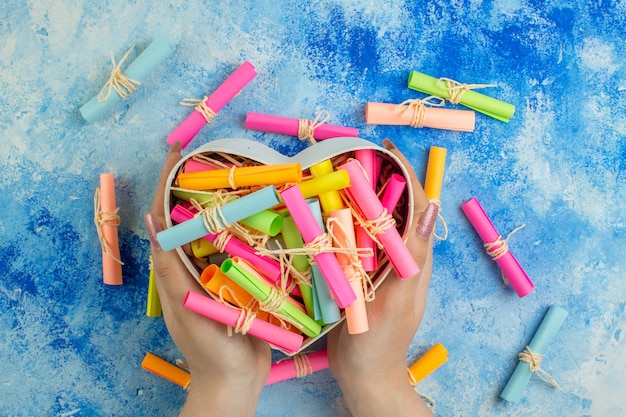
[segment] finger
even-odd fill
[[[181,146],[180,142],[176,142],[172,147],[169,152],[160,175],[159,181],[152,205],[151,211],[156,217],[163,227],[165,223],[165,214],[163,205],[167,179],[171,171],[180,160],[182,157],[180,152],[181,150]]]
[[[414,198],[414,222],[416,222],[420,215],[426,208],[429,202],[413,168],[412,165],[400,150],[394,145],[392,141],[388,139],[384,139],[382,143],[385,148],[396,156],[408,171]]]

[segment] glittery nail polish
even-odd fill
[[[150,241],[155,248],[160,248],[160,245],[157,239],[156,234],[162,231],[162,227],[159,222],[156,218],[152,213],[149,213],[144,216],[144,221],[146,228]]]
[[[421,238],[425,240],[429,239],[437,219],[439,208],[438,204],[430,203],[422,214],[420,218],[415,232]]]

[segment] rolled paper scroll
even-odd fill
[[[382,206],[386,209],[388,213],[393,213],[396,207],[398,202],[402,195],[406,187],[406,181],[404,177],[396,173],[393,173],[390,178],[381,198],[381,202]]]
[[[358,129],[354,128],[331,125],[325,123],[314,126],[314,122],[306,121],[302,121],[299,119],[295,119],[252,112],[248,112],[245,124],[248,129],[299,137],[300,124],[304,123],[309,127],[313,127],[313,139],[321,140],[338,137],[358,137]]]
[[[253,298],[250,294],[224,274],[221,271],[219,266],[215,264],[209,264],[202,272],[200,279],[205,288],[213,294],[236,307],[244,307],[248,305]],[[262,320],[278,325],[282,323],[273,316],[266,312],[260,310],[256,312],[256,317]]]
[[[188,309],[206,317],[217,321],[234,328],[243,320],[242,317],[243,312],[239,309],[222,304],[208,297],[189,291],[184,301],[183,306]],[[252,322],[247,332],[251,335],[265,341],[279,349],[289,353],[294,353],[302,346],[303,336],[256,318]]]
[[[443,180],[447,150],[446,148],[431,146],[429,152],[427,168],[424,186],[424,191],[426,196],[430,202],[437,204],[440,208],[438,216],[441,221],[444,231],[443,237],[435,233],[435,238],[442,240],[446,240],[448,235],[448,227],[441,213],[441,191]]]
[[[432,347],[414,363],[409,367],[410,381],[415,385],[442,365],[448,360],[448,351],[441,343],[437,343]]]
[[[313,287],[318,301],[323,323],[326,324],[335,323],[341,319],[341,313],[337,302],[332,298],[332,294],[328,285],[321,271],[317,265],[311,265]],[[316,221],[319,228],[323,231],[325,228],[320,206],[319,200],[315,199],[308,199],[307,204]],[[351,303],[346,309],[352,305],[355,303]],[[359,296],[355,293],[357,296],[357,301]]]
[[[239,223],[271,236],[276,236],[280,231],[282,223],[282,217],[276,212],[272,210],[263,210],[239,221]],[[222,205],[226,201],[233,201],[240,197],[231,197],[227,199],[217,197],[215,193],[211,193],[198,191],[194,192],[183,191],[182,189],[177,189],[173,191],[173,195],[188,202],[193,199],[205,208],[210,207],[215,207],[215,199]],[[193,217],[198,210],[194,207],[186,209],[191,212]],[[172,214],[180,214],[172,212]]]
[[[442,185],[445,166],[447,150],[446,148],[431,146],[429,152],[426,175],[424,185],[424,191],[427,198],[431,201],[436,202],[440,202],[440,197]]]
[[[191,158],[184,163],[184,167],[183,172],[196,172],[218,169],[220,169],[213,166],[207,164],[200,161],[195,160]]]
[[[208,257],[209,256],[220,252],[211,241],[205,238],[201,238],[194,241],[190,244],[192,251],[194,257],[199,259]]]
[[[95,216],[94,221],[96,226],[102,249],[103,283],[109,285],[122,285],[123,281],[122,274],[122,268],[123,262],[121,262],[118,235],[119,217],[117,213],[118,209],[116,205],[114,177],[112,173],[100,174],[100,189],[96,191],[96,196],[97,202],[95,205]]]
[[[308,354],[299,354],[293,357],[275,363],[271,365],[269,376],[264,385],[269,385],[294,378],[300,378],[318,371],[329,368],[329,363],[326,349]]]
[[[183,150],[204,126],[232,99],[254,78],[257,74],[253,65],[246,60],[242,65],[237,68],[217,89],[199,104],[196,108],[167,138],[167,142],[172,145],[177,141],[181,142]]]
[[[152,257],[150,257],[148,293],[147,298],[146,315],[149,317],[160,317],[162,314],[162,309],[158,292],[156,286],[155,276]]]
[[[208,234],[212,233],[216,233],[226,226],[264,210],[271,208],[279,204],[278,196],[274,186],[269,186],[223,205],[214,216],[211,216],[212,212],[208,210],[201,215],[157,233],[157,239],[162,249],[167,251],[191,242]]]
[[[339,192],[337,191],[330,191],[326,192],[319,193],[319,198],[323,214],[327,214],[333,210],[338,210],[344,208],[343,201]],[[310,167],[311,174],[316,178],[328,174],[332,173],[334,169],[331,160],[327,159]]]
[[[102,96],[101,94],[93,97],[80,108],[80,112],[83,117],[88,123],[92,123],[103,116],[117,103],[122,99],[114,86],[109,84],[114,81],[113,79],[115,75],[121,73],[136,84],[141,83],[151,71],[168,57],[173,51],[163,39],[155,38],[150,44],[123,72],[119,67],[124,62],[120,61],[117,65],[114,62],[114,68],[110,79],[101,92],[102,93],[106,88],[110,89],[107,95]],[[130,92],[133,88],[128,89],[122,86],[122,95],[126,95],[124,91]]]
[[[324,194],[328,192],[337,191],[345,188],[350,185],[350,181],[348,173],[344,170],[339,170],[330,173],[315,177],[315,178],[300,182],[297,185],[305,199]]]
[[[521,398],[533,373],[537,372],[540,378],[554,386],[560,389],[552,377],[546,374],[540,367],[539,363],[548,346],[555,337],[565,320],[568,314],[565,310],[557,306],[551,306],[548,310],[535,334],[525,350],[520,355],[520,360],[517,366],[502,392],[500,396],[507,401],[514,402],[518,402]],[[530,359],[524,358],[523,353],[533,357]]]
[[[286,212],[284,212],[282,226],[281,235],[287,249],[295,249],[303,247],[304,242],[292,217]],[[313,290],[311,284],[303,283],[299,285],[299,286],[306,309],[309,316],[313,316],[314,310]],[[307,255],[293,255],[292,260],[291,261],[294,269],[299,273],[305,274],[310,268],[310,266]]]
[[[360,272],[355,266],[355,256],[351,256],[343,253],[337,253],[337,259],[349,280],[351,286],[356,295],[356,300],[350,305],[345,308],[346,321],[349,334],[360,334],[368,331],[369,327],[365,302],[365,298],[363,282],[363,277],[358,273]],[[333,227],[334,245],[339,248],[345,248],[356,249],[356,240],[351,210],[347,208],[330,212],[330,217],[336,220],[339,225],[338,227]]]
[[[273,282],[279,282],[281,275],[281,268],[279,263],[275,260],[271,258],[263,256],[257,254],[255,249],[246,243],[240,240],[234,236],[230,236],[223,244],[223,251],[233,256],[237,256],[249,262],[269,279]],[[173,221],[180,223],[193,219],[194,217],[193,213],[179,205],[176,205],[170,214]],[[215,246],[213,243],[220,239],[219,233],[211,233],[202,237]],[[219,251],[221,248],[215,248]],[[192,244],[192,248],[195,242]]]
[[[295,183],[302,181],[302,171],[300,163],[293,163],[289,164],[260,165],[245,167],[237,167],[229,169],[221,169],[197,172],[183,173],[178,175],[177,179],[179,187],[189,190],[208,190],[224,188],[234,188],[267,185],[278,185],[291,182]]]
[[[232,262],[234,262],[240,268],[249,274],[255,279],[260,281],[264,284],[268,286],[277,286],[283,288],[289,288],[292,280],[288,280],[286,283],[280,282],[272,282],[255,268],[248,262],[244,259],[237,257],[231,257]],[[306,313],[306,310],[302,304],[290,297],[285,297],[285,301],[291,304],[298,309],[304,313]]]
[[[355,229],[356,243],[359,248],[371,249],[373,255],[359,255],[364,270],[368,272],[375,271],[377,268],[377,246],[368,233],[358,224]],[[369,183],[372,190],[376,191],[377,176],[374,175],[376,170],[376,152],[371,149],[364,149],[355,151],[355,159],[359,162],[365,177]]]
[[[339,167],[345,169],[349,172],[351,179],[351,185],[347,190],[349,197],[358,210],[368,221],[377,223],[382,220],[381,218],[386,211],[365,177],[357,161],[351,161]],[[417,274],[420,270],[413,257],[404,243],[393,221],[393,225],[387,225],[388,227],[378,227],[374,234],[375,234],[395,271],[397,272],[400,279],[405,279]]]
[[[444,108],[432,107],[425,103],[416,100],[410,101],[406,104],[397,104],[368,102],[366,105],[366,121],[368,124],[389,125],[403,125],[415,127],[426,127],[438,129],[472,132],[475,127],[475,112],[467,110],[445,109]]]
[[[460,97],[459,103],[474,110],[490,116],[502,121],[508,122],[515,112],[515,106],[499,100],[471,90],[471,88],[484,87],[486,85],[467,85],[456,83],[449,83],[453,85],[448,86],[448,80],[444,79],[438,79],[416,71],[412,71],[409,75],[408,82],[408,87],[415,90],[449,100],[453,97],[459,98],[459,91],[464,91]]]
[[[501,236],[497,231],[478,200],[474,197],[462,205],[461,208],[466,215],[473,226],[488,249],[488,252],[499,266],[503,274],[520,298],[529,294],[533,291],[534,285],[509,249],[506,240],[502,240]]]
[[[190,373],[156,356],[150,353],[147,353],[142,362],[142,368],[159,376],[186,389],[189,387],[191,379]]]
[[[299,190],[297,186],[291,186],[280,193],[306,244],[311,246],[317,243],[325,235],[317,223],[315,218]],[[357,298],[352,290],[349,283],[334,254],[322,250],[313,256],[339,307],[344,308],[352,303]]]
[[[260,302],[261,308],[284,319],[296,327],[309,337],[316,337],[321,331],[321,327],[302,311],[287,301],[288,295],[278,293],[276,286],[271,286],[259,279],[244,268],[239,265],[232,259],[226,259],[221,266],[221,271]]]

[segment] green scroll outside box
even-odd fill
[[[497,99],[493,98],[469,89],[463,92],[460,100],[460,104],[504,122],[508,122],[515,112],[515,106]],[[440,97],[449,100],[452,94],[450,90],[441,87],[439,79],[413,70],[409,75],[408,88],[419,91],[429,95]]]

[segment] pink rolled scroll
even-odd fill
[[[204,101],[204,105],[215,114],[216,114],[250,82],[257,74],[253,65],[246,61],[236,70]],[[207,118],[199,110],[195,110],[168,136],[167,141],[172,146],[176,141],[180,141],[183,149],[187,146],[200,130],[207,122]]]
[[[313,256],[339,307],[343,309],[355,301],[356,296],[334,254],[330,252],[321,252]],[[310,244],[324,234],[310,209],[300,191],[296,185],[288,188],[281,192],[281,196],[291,215],[306,244]]]
[[[440,129],[470,132],[474,130],[475,126],[475,112],[468,110],[446,109],[425,105],[423,108],[423,119],[419,121],[419,126],[413,127],[426,127]],[[408,106],[384,103],[368,102],[366,105],[366,123],[370,124],[391,125],[402,125],[413,126],[416,121],[414,114],[415,110],[415,105]]]
[[[300,120],[296,119],[251,112],[248,112],[246,119],[246,128],[250,129],[292,136],[298,136]],[[338,137],[358,137],[358,129],[354,128],[325,124],[321,124],[314,129],[313,136],[316,140],[321,140]]]
[[[394,173],[390,178],[383,194],[381,198],[381,203],[388,213],[393,213],[400,198],[406,186],[406,181],[403,176],[398,174]]]
[[[375,243],[367,233],[361,226],[357,225],[355,229],[356,237],[356,246],[360,248],[372,249],[372,255],[360,255],[359,258],[361,260],[364,270],[369,272],[377,270],[377,246]],[[377,163],[376,152],[372,149],[355,150],[355,158],[360,164],[364,172],[372,190],[376,190],[376,183],[378,178],[375,174],[377,170]]]
[[[215,168],[202,162],[194,160],[195,159],[188,159],[185,163],[183,172],[187,173],[194,172],[199,172],[217,169]]]
[[[188,291],[183,304],[184,307],[201,315],[232,327],[236,327],[242,313],[240,309],[217,302],[210,298],[191,291]],[[255,318],[247,332],[251,335],[263,340],[279,349],[289,353],[293,353],[298,351],[302,345],[303,341],[303,336],[287,330],[259,319]]]
[[[255,249],[246,243],[232,235],[224,246],[224,251],[232,256],[237,256],[247,261],[257,269],[267,278],[274,283],[280,282],[281,276],[281,272],[280,263],[274,259],[257,254]],[[192,219],[194,215],[191,211],[177,204],[172,210],[170,215],[172,220],[179,223]],[[214,244],[220,234],[215,233],[211,233],[202,237]]]
[[[353,303],[345,308],[345,313],[348,331],[349,334],[359,334],[369,331],[369,326],[365,302],[365,297],[363,283],[363,277],[359,275],[359,271],[355,268],[354,257],[348,254],[341,253],[337,253],[337,259],[347,277],[351,286],[357,298]],[[341,248],[356,249],[356,241],[352,214],[350,208],[330,211],[330,217],[336,220],[339,225],[333,226],[334,243],[336,247]]]
[[[327,351],[323,350],[306,355],[301,354],[285,360],[272,364],[268,378],[265,383],[266,386],[294,378],[299,378],[324,369],[329,367]]]
[[[379,219],[385,210],[375,192],[371,189],[370,185],[357,161],[353,160],[338,167],[348,170],[351,180],[351,186],[346,190],[352,202],[358,210],[367,220],[372,221]],[[390,227],[375,236],[383,246],[382,248],[389,259],[391,264],[401,279],[405,279],[417,274],[420,270],[412,255],[404,243],[396,227]]]
[[[506,242],[497,231],[478,200],[474,197],[465,203],[461,205],[461,208],[478,234],[485,245],[489,245],[488,252],[499,266],[502,272],[520,298],[529,294],[533,291],[534,285],[516,259],[510,251]]]

